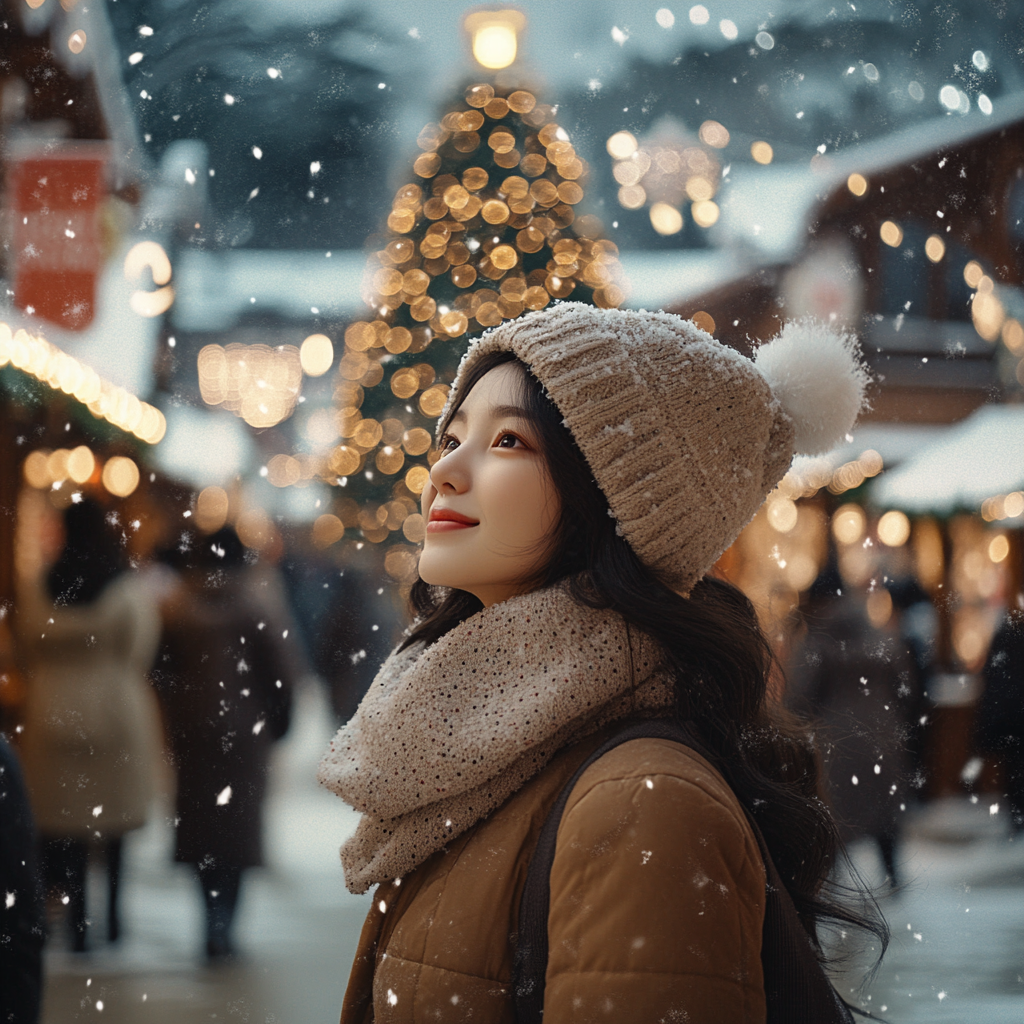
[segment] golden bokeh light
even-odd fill
[[[946,249],[945,243],[939,235],[932,235],[925,241],[925,252],[927,257],[931,262],[936,263],[940,262],[944,257]]]
[[[638,185],[628,185],[619,189],[618,194],[618,198],[620,205],[627,209],[638,209],[642,207],[647,199],[647,194],[643,187]]]
[[[422,515],[418,513],[413,513],[406,518],[402,525],[402,531],[407,540],[413,543],[421,543],[425,537],[425,521]]]
[[[667,236],[678,233],[683,227],[683,217],[680,211],[667,203],[659,202],[650,206],[649,215],[652,226],[657,233]]]
[[[510,66],[516,59],[518,44],[518,35],[525,28],[526,22],[525,16],[518,9],[473,11],[464,18],[463,26],[470,35],[474,59],[483,67],[492,70],[499,70]]]
[[[429,449],[432,442],[432,438],[430,433],[426,429],[417,427],[409,430],[404,434],[403,441],[403,446],[408,454],[415,456],[425,454]]]
[[[757,164],[767,165],[772,162],[774,154],[771,145],[765,141],[755,141],[750,148],[751,156]]]
[[[700,310],[693,314],[690,319],[696,326],[707,333],[713,335],[716,328],[716,324],[710,313]]]
[[[1002,534],[997,534],[989,543],[987,551],[989,559],[994,563],[999,563],[1005,560],[1008,556],[1010,552],[1010,545],[1007,537]]]
[[[87,41],[87,34],[82,30],[76,30],[69,36],[67,44],[69,51],[74,54],[80,54],[85,48]]]
[[[329,470],[339,477],[347,477],[358,472],[361,460],[360,453],[356,449],[346,445],[342,445],[333,450],[328,461]]]
[[[138,468],[134,461],[130,458],[122,456],[114,456],[107,461],[103,468],[101,479],[103,485],[109,493],[119,497],[126,497],[132,494],[138,486],[140,476]]]
[[[334,355],[334,349],[332,341],[325,335],[319,333],[308,336],[302,343],[300,347],[300,363],[303,370],[308,376],[317,377],[327,373],[333,363]]]
[[[416,552],[404,546],[395,546],[385,554],[384,566],[387,573],[393,578],[400,582],[408,584],[414,582],[418,575],[418,558]]]
[[[911,531],[911,524],[909,518],[900,510],[891,510],[882,515],[877,524],[877,532],[879,540],[888,547],[896,548],[904,545],[910,537]]]
[[[790,533],[797,524],[798,518],[798,509],[794,501],[781,495],[775,495],[768,500],[767,507],[767,514],[768,520],[773,529],[780,533]]]
[[[93,475],[96,467],[96,460],[91,450],[86,445],[80,445],[70,452],[67,459],[67,474],[75,483],[82,484],[88,482]]]
[[[233,343],[224,347],[213,344],[205,346],[199,353],[197,363],[200,390],[203,400],[210,405],[219,405],[235,413],[251,426],[261,428],[274,426],[291,415],[301,389],[302,369],[299,348],[287,344],[274,349],[262,344],[251,345]],[[354,354],[363,357],[364,365],[354,379],[359,379],[368,369],[369,360],[359,352]]]
[[[23,474],[26,481],[31,487],[41,490],[49,488],[52,482],[48,466],[48,459],[50,452],[46,450],[36,450],[28,455],[23,464]]]
[[[401,448],[385,444],[376,454],[375,463],[378,470],[385,475],[392,475],[397,473],[404,467],[405,455]]]
[[[840,544],[849,545],[857,543],[863,536],[866,524],[866,518],[861,506],[852,503],[841,506],[832,516],[831,526],[833,535]]]
[[[68,460],[70,453],[67,449],[59,448],[51,453],[47,461],[47,470],[51,481],[55,483],[68,479]]]
[[[963,277],[965,282],[970,288],[974,289],[978,288],[985,275],[982,267],[977,261],[971,260],[965,266],[963,272]]]
[[[243,510],[239,515],[235,524],[236,531],[240,539],[245,546],[256,551],[262,551],[270,547],[276,534],[275,528],[270,518],[262,508],[254,507]]]
[[[1002,326],[1001,333],[1002,341],[1011,352],[1018,355],[1024,352],[1024,328],[1018,320],[1012,317],[1006,319]]]
[[[990,277],[983,276],[979,282],[977,291],[971,303],[972,320],[977,333],[988,342],[994,342],[999,338],[1005,318],[1005,310],[999,298],[994,294]]]
[[[727,129],[720,122],[713,120],[707,120],[699,127],[699,138],[704,144],[717,149],[725,148],[729,144],[730,135]]]
[[[718,221],[720,214],[720,209],[717,203],[711,200],[704,200],[692,204],[691,209],[691,214],[695,223],[702,228],[707,228],[713,225]]]
[[[201,490],[197,498],[194,519],[196,526],[205,533],[214,533],[226,524],[229,508],[229,499],[225,490],[218,486],[209,486]]]
[[[687,196],[694,202],[701,202],[710,200],[715,193],[714,185],[705,177],[701,175],[693,175],[687,181],[685,187]]]
[[[606,145],[607,151],[615,160],[627,160],[638,150],[638,142],[635,136],[628,131],[623,130],[615,133],[608,139]]]
[[[321,515],[315,520],[312,531],[312,538],[315,546],[322,549],[331,546],[344,536],[345,527],[338,517],[329,513]]]
[[[302,473],[302,467],[297,459],[287,454],[278,454],[271,458],[267,464],[267,480],[274,486],[280,488],[291,486],[301,479]]]
[[[856,172],[849,175],[847,182],[847,187],[852,194],[858,197],[865,195],[868,189],[868,183],[866,178],[861,174]]]
[[[1005,518],[1018,518],[1024,511],[1024,492],[1016,491],[1007,495],[1003,500],[1003,511]]]
[[[449,389],[446,385],[438,385],[429,388],[420,396],[419,407],[424,416],[434,418],[439,417],[446,403]]]
[[[903,240],[903,231],[894,221],[885,220],[880,227],[879,232],[881,240],[887,245],[894,248],[900,246]]]
[[[429,470],[423,466],[415,466],[407,471],[404,480],[406,485],[411,493],[417,495],[421,494],[429,478]]]

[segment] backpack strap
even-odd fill
[[[691,748],[717,768],[717,760],[690,730],[672,719],[631,721],[586,758],[559,794],[543,826],[528,871],[519,909],[519,930],[513,968],[512,987],[517,1024],[538,1024],[542,1022],[548,957],[548,918],[550,903],[550,874],[555,854],[558,830],[568,799],[582,775],[596,761],[622,743],[641,738],[668,739]],[[790,896],[775,867],[759,827],[745,810],[759,847],[767,874],[766,903],[761,952],[769,1024],[852,1024],[853,1016],[826,976]]]

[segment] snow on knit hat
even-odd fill
[[[860,361],[855,339],[808,320],[788,323],[778,338],[760,347],[752,360],[717,341],[690,321],[672,314],[598,308],[580,303],[562,303],[499,325],[476,340],[464,356],[440,423],[444,422],[468,371],[481,356],[497,351],[510,351],[530,369],[561,413],[605,497],[621,533],[644,564],[656,570],[675,589],[686,594],[735,539],[786,472],[795,454],[817,455],[840,443],[863,407],[868,376]]]

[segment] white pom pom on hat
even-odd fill
[[[759,347],[754,355],[754,364],[767,381],[773,394],[794,425],[794,449],[797,454],[814,456],[825,453],[843,442],[865,404],[865,392],[871,378],[860,360],[857,342],[854,337],[813,320],[805,319],[787,322],[777,337]]]

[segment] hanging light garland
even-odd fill
[[[125,389],[103,379],[90,367],[66,353],[39,335],[33,335],[24,329],[12,330],[7,323],[0,321],[0,367],[9,364],[56,390],[60,390],[84,404],[95,417],[101,419],[149,444],[157,444],[166,432],[166,421],[162,412]]]

